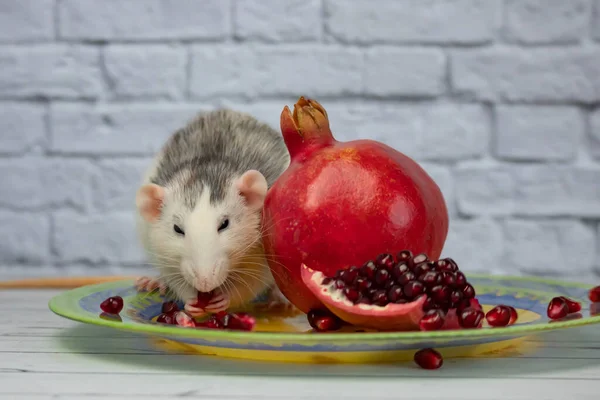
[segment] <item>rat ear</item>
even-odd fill
[[[255,210],[262,209],[268,188],[267,182],[264,176],[257,170],[248,170],[236,181],[236,187],[239,192],[246,200],[247,205]]]
[[[164,200],[164,188],[155,184],[146,184],[139,188],[136,194],[136,205],[141,216],[148,222],[153,222],[157,220],[160,215],[160,211]]]

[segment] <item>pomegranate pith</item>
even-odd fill
[[[122,297],[118,296],[112,296],[103,301],[100,305],[101,310],[107,313],[112,314],[118,314],[122,311],[124,303]]]
[[[304,313],[324,306],[303,283],[301,276],[301,264],[330,277],[339,270],[361,265],[375,254],[384,254],[376,263],[386,268],[392,267],[389,255],[394,254],[396,248],[410,249],[420,262],[428,261],[421,254],[435,258],[439,257],[448,232],[448,212],[443,196],[438,186],[418,163],[387,145],[371,140],[344,142],[336,141],[330,129],[326,111],[319,103],[302,97],[295,105],[293,115],[286,106],[281,115],[281,130],[291,158],[289,166],[268,191],[263,208],[264,248],[277,285],[288,300]]]
[[[547,313],[548,317],[554,320],[559,319],[566,317],[569,313],[569,308],[567,302],[563,298],[559,297],[554,297],[549,303],[547,309]]]
[[[427,369],[431,370],[440,368],[443,364],[443,358],[441,354],[437,351],[431,348],[428,348],[417,351],[414,355],[414,362],[423,369]]]

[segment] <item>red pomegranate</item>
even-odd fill
[[[438,186],[426,172],[411,158],[382,143],[373,140],[337,141],[331,132],[326,111],[318,102],[300,97],[292,114],[286,105],[281,115],[281,130],[291,158],[290,166],[278,179],[269,191],[265,200],[263,214],[264,248],[277,284],[284,295],[303,312],[325,307],[302,282],[301,268],[303,264],[328,276],[345,267],[360,266],[375,254],[395,252],[405,248],[416,254],[425,253],[432,259],[438,259],[445,242],[448,230],[448,216],[446,204]]]

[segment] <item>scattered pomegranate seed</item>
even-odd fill
[[[554,320],[559,319],[566,317],[569,313],[569,308],[567,302],[563,298],[559,297],[555,297],[550,301],[548,305],[547,312],[548,317]]]
[[[441,354],[435,350],[431,348],[428,348],[417,351],[414,355],[414,362],[423,369],[427,369],[431,370],[440,368],[443,364],[443,358]]]
[[[569,311],[569,313],[575,313],[581,311],[582,308],[580,303],[573,300],[569,298],[564,296],[560,296],[567,304]]]
[[[197,325],[196,324],[194,320],[187,312],[183,311],[178,311],[174,314],[175,320],[175,324],[179,326],[188,327],[194,327]]]
[[[221,329],[224,327],[223,326],[219,319],[214,315],[212,315],[208,320],[201,322],[197,323],[196,326],[199,327],[203,327],[211,329]]]
[[[444,325],[445,319],[441,311],[433,309],[429,311],[424,315],[420,321],[420,329],[424,331],[438,330]]]
[[[247,313],[240,312],[238,313],[232,313],[227,315],[228,319],[227,323],[224,323],[225,328],[229,329],[238,330],[251,331],[254,327],[256,323],[256,319],[252,316]]]
[[[167,302],[163,303],[161,311],[166,314],[175,313],[173,312],[179,311],[179,308],[176,302],[172,301]]]
[[[508,325],[511,319],[511,315],[512,311],[509,307],[503,305],[499,305],[488,311],[485,317],[489,325],[495,327],[505,326]]]
[[[172,313],[163,313],[158,316],[156,322],[171,325],[175,325],[176,323],[174,312]]]
[[[597,286],[589,290],[588,296],[590,301],[594,303],[600,302],[600,286]]]
[[[477,328],[481,327],[482,321],[484,317],[483,311],[469,307],[468,307],[461,311],[458,315],[459,324],[464,328]]]
[[[105,300],[100,304],[100,308],[105,312],[111,314],[116,314],[120,313],[123,308],[123,301],[122,297],[118,296],[112,296],[114,297],[110,297]]]
[[[510,318],[509,325],[511,325],[515,323],[518,319],[518,314],[515,308],[511,306],[508,306],[511,312],[511,316]]]
[[[342,324],[340,319],[336,316],[327,311],[323,310],[312,310],[307,314],[308,322],[312,328],[319,332],[334,331],[340,329]]]

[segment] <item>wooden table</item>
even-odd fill
[[[59,291],[1,291],[0,300],[0,399],[14,400],[33,399],[183,399],[332,399],[334,395],[344,399],[394,399],[479,400],[483,399],[566,400],[598,399],[600,395],[600,325],[547,333],[527,340],[527,349],[515,351],[500,358],[448,359],[439,371],[420,370],[411,363],[375,366],[278,364],[231,360],[193,355],[175,355],[163,353],[151,347],[144,336],[69,321],[53,314],[47,307],[47,301]]]

